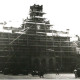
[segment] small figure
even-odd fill
[[[43,74],[44,76],[44,72],[42,71],[41,70],[39,76],[40,74],[40,79],[41,77],[44,78]]]
[[[77,78],[77,69],[74,69],[75,78]]]
[[[56,71],[56,75],[59,75],[59,69],[57,67]]]

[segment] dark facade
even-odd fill
[[[34,5],[30,7],[30,18],[25,19],[23,24],[22,25],[22,29],[24,29],[25,34],[12,33],[0,33],[0,51],[0,69],[8,68],[10,70],[20,70],[18,71],[25,69],[23,70],[28,70],[30,73],[33,70],[41,70],[41,69],[45,72],[55,72],[57,68],[62,72],[72,72],[75,67],[76,63],[76,51],[74,46],[73,48],[70,44],[70,37],[68,36],[63,36],[57,35],[58,31],[54,30],[50,30],[50,26],[52,26],[49,21],[45,21],[47,20],[42,16],[46,13],[43,12],[43,6],[37,5],[34,4]],[[63,32],[66,34],[67,34],[67,32]],[[48,35],[49,34],[51,35]]]

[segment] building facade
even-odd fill
[[[70,38],[67,33],[69,32],[58,31],[56,30],[51,30],[50,27],[52,26],[49,21],[47,21],[45,20],[47,19],[42,16],[46,13],[43,12],[43,6],[41,5],[35,5],[35,4],[32,6],[30,6],[30,17],[24,20],[24,21],[21,28],[23,29],[19,31],[23,31],[24,34],[18,33],[15,30],[14,32],[16,33],[0,33],[1,34],[0,39],[1,44],[0,53],[0,67],[1,65],[0,69],[5,71],[6,67],[10,72],[12,70],[17,72],[23,71],[25,70],[30,72],[34,70],[43,70],[45,72],[55,72],[57,68],[62,72],[72,72],[75,67],[76,63],[76,52],[75,47],[70,45]]]

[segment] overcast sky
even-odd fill
[[[5,21],[11,21],[16,22],[20,24],[21,24],[22,19],[25,19],[29,14],[29,10],[30,6],[34,4],[38,4],[43,5],[43,10],[46,14],[43,16],[46,17],[49,21],[50,19],[50,23],[54,25],[53,28],[59,30],[63,30],[70,29],[70,33],[73,34],[79,34],[80,36],[80,0],[0,0],[0,22]]]

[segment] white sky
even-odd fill
[[[17,23],[20,22],[21,24],[22,19],[24,19],[28,16],[29,12],[29,10],[30,6],[37,3],[38,4],[43,5],[43,10],[46,14],[47,13],[44,17],[46,17],[49,21],[50,19],[50,23],[54,25],[53,28],[59,30],[63,30],[70,29],[70,33],[73,34],[79,34],[80,36],[80,0],[0,0],[0,22],[5,21],[10,21],[10,20],[14,22],[16,21]]]

